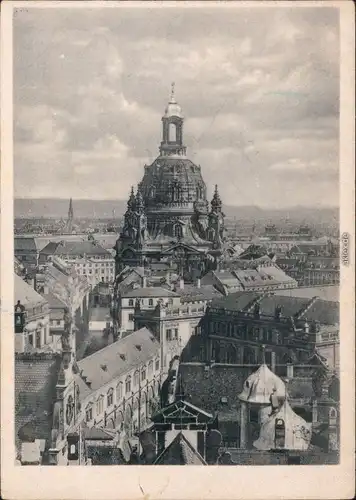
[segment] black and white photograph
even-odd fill
[[[106,6],[88,2],[59,2],[39,8],[23,1],[12,13],[13,199],[13,273],[14,445],[15,466],[178,465],[225,466],[340,465],[340,380],[341,266],[349,266],[350,229],[340,227],[341,186],[340,181],[340,9],[327,2],[299,7],[263,3],[186,6],[170,2]]]

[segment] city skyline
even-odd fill
[[[176,82],[176,97],[185,115],[185,140],[188,158],[201,166],[209,191],[217,181],[224,204],[235,206],[256,206],[270,209],[295,206],[338,207],[338,110],[339,59],[338,10],[331,8],[266,9],[236,8],[194,10],[179,8],[146,9],[143,23],[140,9],[87,9],[84,13],[71,9],[30,9],[16,16],[14,22],[14,90],[15,198],[31,191],[31,198],[47,198],[54,190],[58,199],[126,200],[131,185],[137,185],[143,173],[145,163],[150,164],[158,154],[158,147],[161,140],[161,117],[168,100],[171,82]],[[269,23],[264,21],[268,9]],[[220,24],[226,28],[222,34]]]

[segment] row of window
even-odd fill
[[[154,363],[150,360],[148,367],[144,367],[139,371],[135,371],[133,379],[129,374],[124,383],[120,381],[117,385],[114,392],[114,388],[110,388],[105,396],[101,394],[95,404],[96,415],[98,416],[103,413],[105,408],[110,408],[114,403],[114,399],[118,404],[124,396],[131,395],[133,387],[137,387],[140,382],[144,382],[148,373],[148,376],[152,375]],[[86,409],[86,420],[89,421],[93,419],[93,403],[89,403]],[[159,358],[155,362],[155,372],[159,371],[160,367]]]
[[[82,268],[89,267],[97,267],[95,268],[109,267],[113,268],[115,265],[115,263],[113,262],[109,262],[93,263],[89,263],[91,262],[84,264],[77,264],[75,265],[79,268],[84,267]]]
[[[178,340],[178,328],[173,328],[175,329],[166,329],[166,339],[167,341]]]
[[[238,337],[245,340],[250,340],[272,342],[279,344],[281,341],[281,336],[279,332],[270,328],[262,327],[256,327],[251,325],[243,324],[238,324],[222,322],[216,322],[212,321],[209,325],[209,333],[214,334],[220,334],[224,336],[231,337]]]

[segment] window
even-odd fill
[[[131,376],[127,377],[125,384],[125,392],[126,394],[131,392],[131,377],[129,377]]]
[[[153,299],[149,299],[149,306],[153,306]]]
[[[129,306],[134,306],[134,302],[133,299],[129,299]]]
[[[101,395],[98,400],[96,404],[96,411],[97,415],[101,415],[103,413],[104,407],[104,397]]]
[[[92,406],[91,404],[88,408],[87,406],[86,413],[86,421],[88,422],[92,420],[93,416],[92,410]]]
[[[112,388],[110,388],[107,394],[107,407],[110,407],[113,403],[113,392],[114,392]]]
[[[174,337],[172,337],[176,340],[178,340],[178,328],[175,328],[174,331]]]
[[[61,325],[61,321],[59,320],[56,321],[57,326],[60,326]]]
[[[129,314],[129,319],[128,317],[129,321],[134,321],[134,314],[130,313],[132,314]]]
[[[166,332],[166,338],[168,341],[172,340],[172,331],[171,329],[167,329]]]
[[[146,367],[144,367],[141,372],[141,381],[145,381],[146,377]]]
[[[153,363],[152,359],[149,363],[148,368],[148,374],[149,376],[152,375],[153,371]]]
[[[160,361],[158,358],[155,363],[155,371],[159,371],[160,367]]]
[[[137,370],[134,375],[134,386],[140,385],[139,384],[139,373]]]
[[[121,382],[120,381],[116,388],[116,401],[118,402],[122,399],[123,395],[123,383]]]

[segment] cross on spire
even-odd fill
[[[171,87],[171,93],[170,102],[175,102],[175,82],[172,82]]]

